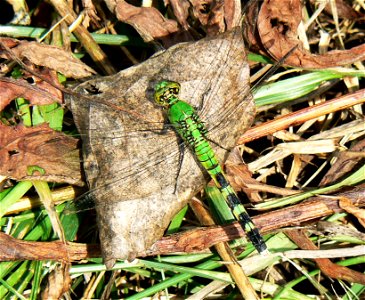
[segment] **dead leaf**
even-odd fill
[[[11,126],[0,125],[0,174],[18,180],[42,180],[54,182],[65,182],[77,185],[82,185],[79,157],[79,151],[77,147],[78,140],[51,129],[45,124],[35,127],[24,127],[23,125]],[[45,171],[44,175],[38,174],[28,175],[30,167],[37,167]]]
[[[2,37],[1,36],[0,41],[3,47],[4,46],[9,48],[16,47],[14,46],[18,45],[18,43],[19,41],[15,39],[12,38]],[[1,55],[1,51],[0,53],[0,57],[6,58]]]
[[[48,92],[53,95],[58,96],[58,97],[61,101],[58,103],[62,103],[63,97],[62,92],[63,86],[59,81],[57,74],[57,72],[51,69],[46,68],[42,68],[40,71],[37,67],[36,71],[33,64],[32,66],[28,66],[29,70],[35,70],[35,73],[39,75],[40,77],[35,76],[31,74],[28,75],[28,72],[25,72],[24,76],[28,81],[30,77],[31,78],[36,86],[45,91]]]
[[[247,165],[244,164],[242,159],[241,154],[236,146],[230,153],[226,161],[225,166],[225,170],[229,180],[235,190],[242,190],[247,196],[251,202],[258,202],[262,200],[259,194],[256,190],[252,190],[251,188],[247,187],[247,184],[261,184],[252,178],[252,173],[248,170]]]
[[[349,50],[334,50],[322,55],[312,54],[303,48],[301,43],[297,37],[297,29],[302,18],[301,12],[302,10],[301,2],[299,0],[293,1],[283,1],[274,0],[270,1],[265,1],[261,7],[258,18],[258,29],[262,43],[271,56],[278,61],[296,46],[299,45],[285,61],[285,64],[297,67],[314,69],[319,68],[326,68],[347,65],[365,58],[365,44],[353,48]]]
[[[169,3],[174,3],[173,7],[177,6],[181,3],[188,8],[184,14],[185,19],[182,21],[185,23],[178,22],[182,25],[186,23],[189,16],[187,12],[190,11],[194,22],[202,26],[204,30],[207,34],[207,36],[214,36],[218,34],[232,29],[235,27],[239,26],[241,15],[241,7],[239,2],[232,0],[217,1],[209,0],[193,0],[189,2],[190,6],[181,1],[174,0]],[[175,15],[176,16],[181,14],[179,10],[173,10]],[[180,17],[178,20],[182,19]]]
[[[257,20],[259,9],[259,1],[250,1],[245,7],[243,22],[242,26],[243,34],[246,44],[249,49],[254,52],[259,52],[268,55],[264,48],[259,37],[257,27]]]
[[[245,38],[254,51],[258,51],[262,53],[267,53],[278,62],[293,49],[293,52],[285,60],[284,64],[296,67],[314,69],[335,67],[350,64],[365,58],[365,44],[346,50],[334,50],[322,55],[311,53],[303,47],[301,42],[298,38],[297,29],[302,19],[302,5],[300,0],[284,1],[273,0],[269,1],[264,1],[259,11],[256,23],[256,12],[258,8],[258,3],[254,3],[248,10],[246,16],[245,25],[249,27],[245,29]]]
[[[173,20],[169,20],[163,17],[163,16],[156,8],[150,7],[136,7],[122,0],[117,1],[107,1],[107,3],[113,3],[108,5],[109,9],[112,7],[111,11],[115,14],[120,21],[129,24],[135,28],[141,36],[145,42],[150,42],[157,39],[164,41],[165,46],[169,41],[164,38],[168,36],[179,31],[179,28],[177,22]]]
[[[0,111],[2,111],[10,102],[16,98],[20,97],[24,98],[29,101],[33,105],[41,105],[50,104],[55,102],[62,103],[62,94],[60,91],[44,81],[40,82],[35,86],[22,79],[17,80],[9,78],[4,77],[0,79]]]
[[[13,39],[5,38],[0,38],[0,47],[2,43],[11,49],[13,55],[21,59],[25,58],[37,66],[43,66],[61,73],[67,77],[75,78],[75,79],[88,77],[96,73],[94,70],[74,57],[71,52],[66,51],[61,48],[54,46],[42,44],[36,42],[20,41]],[[13,58],[5,48],[1,46],[0,57],[5,58]]]

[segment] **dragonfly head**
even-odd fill
[[[178,100],[178,96],[180,89],[180,84],[176,82],[163,80],[165,81],[163,81],[158,82],[155,86],[154,91],[154,97],[155,101],[157,104],[166,108],[170,107],[170,106]]]

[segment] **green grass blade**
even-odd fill
[[[16,295],[18,295],[17,291],[13,289],[14,287],[29,270],[30,266],[30,262],[29,261],[25,261],[8,276],[6,280],[2,279],[1,279],[3,284],[0,288],[0,299],[4,299],[5,296],[10,292]]]
[[[256,106],[270,105],[283,103],[304,96],[318,88],[323,82],[335,79],[342,78],[345,76],[352,76],[365,77],[365,71],[356,71],[349,69],[337,68],[313,72],[272,83],[267,84],[254,91],[254,97]]]
[[[168,228],[166,232],[166,234],[172,234],[177,232],[180,228],[187,211],[188,210],[188,206],[187,205],[182,209],[180,210],[178,214],[175,215]]]
[[[0,25],[0,35],[5,35],[18,38],[21,37],[31,38],[38,39],[47,33],[49,29],[47,28],[32,27],[26,26],[4,25]],[[129,36],[125,35],[119,35],[103,34],[91,33],[91,35],[95,41],[99,44],[113,45],[118,46],[122,45],[145,46],[141,38],[137,37],[130,38]],[[70,36],[71,42],[78,42],[77,38],[72,34]]]

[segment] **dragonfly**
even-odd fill
[[[172,217],[197,193],[203,188],[208,179],[190,151],[184,151],[184,157],[180,166],[181,142],[173,128],[166,124],[163,112],[154,102],[154,88],[158,82],[166,78],[181,84],[181,99],[189,99],[189,104],[197,108],[200,116],[207,126],[209,137],[217,157],[221,162],[227,155],[227,149],[233,148],[236,140],[250,125],[255,114],[255,108],[249,85],[249,67],[245,57],[245,50],[240,30],[235,30],[213,38],[202,39],[198,42],[179,44],[152,58],[141,64],[115,75],[89,81],[81,84],[74,89],[77,96],[71,96],[67,99],[83,141],[84,167],[90,187],[90,194],[95,198],[99,229],[104,261],[112,265],[114,259],[127,258],[131,259],[139,255],[148,254],[147,249],[162,236]]]
[[[257,228],[252,221],[244,207],[241,203],[236,193],[230,184],[208,140],[206,127],[193,107],[189,104],[179,98],[180,88],[180,84],[176,82],[164,80],[156,84],[154,96],[155,102],[167,111],[167,115],[171,125],[175,128],[179,135],[190,148],[195,155],[198,161],[209,174],[219,190],[222,194],[234,215],[257,250],[261,254],[268,253],[267,247]]]

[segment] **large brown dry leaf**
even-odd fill
[[[205,183],[205,177],[190,152],[186,150],[180,170],[179,142],[174,131],[165,125],[162,111],[152,103],[153,96],[151,90],[157,82],[163,79],[173,80],[181,83],[181,97],[196,107],[200,108],[199,113],[208,126],[210,138],[217,143],[213,147],[221,159],[225,157],[226,151],[234,146],[236,138],[251,124],[254,113],[254,104],[249,93],[249,71],[240,30],[236,30],[213,39],[204,39],[195,43],[186,43],[177,45],[143,63],[112,76],[90,81],[79,86],[76,90],[93,98],[91,102],[78,97],[72,97],[71,108],[83,140],[84,154],[84,166],[96,203],[103,256],[109,268],[117,258],[132,258],[138,253],[142,253],[162,236],[171,219]],[[122,107],[124,111],[115,108]]]
[[[82,185],[79,158],[79,151],[77,148],[77,140],[59,132],[54,131],[45,124],[35,127],[24,127],[23,125],[11,126],[0,125],[0,174],[18,180],[42,180],[54,182],[66,182],[71,184]],[[44,175],[35,172],[33,176],[29,176],[28,168],[32,166],[36,166],[41,168],[45,171]]]
[[[245,22],[248,27],[245,31],[246,37],[256,50],[264,50],[278,61],[281,59],[293,49],[295,49],[285,61],[285,64],[297,67],[314,69],[319,68],[326,68],[346,65],[361,60],[365,59],[365,44],[353,48],[348,50],[334,50],[322,55],[313,54],[304,48],[298,38],[297,29],[302,19],[302,5],[300,0],[283,1],[275,0],[264,1],[259,11],[257,22],[255,24],[255,11],[258,7],[253,5],[249,8]],[[258,36],[252,32],[257,29]]]
[[[36,42],[20,41],[14,39],[4,38],[0,38],[0,57],[4,58],[13,59],[13,55],[20,59],[27,59],[34,64],[38,66],[42,66],[61,73],[67,77],[71,77],[76,79],[81,78],[88,77],[96,73],[95,71],[74,57],[71,52],[66,51],[61,48],[54,46],[42,44]],[[4,45],[8,48],[10,48],[12,53],[10,53],[1,45]]]

